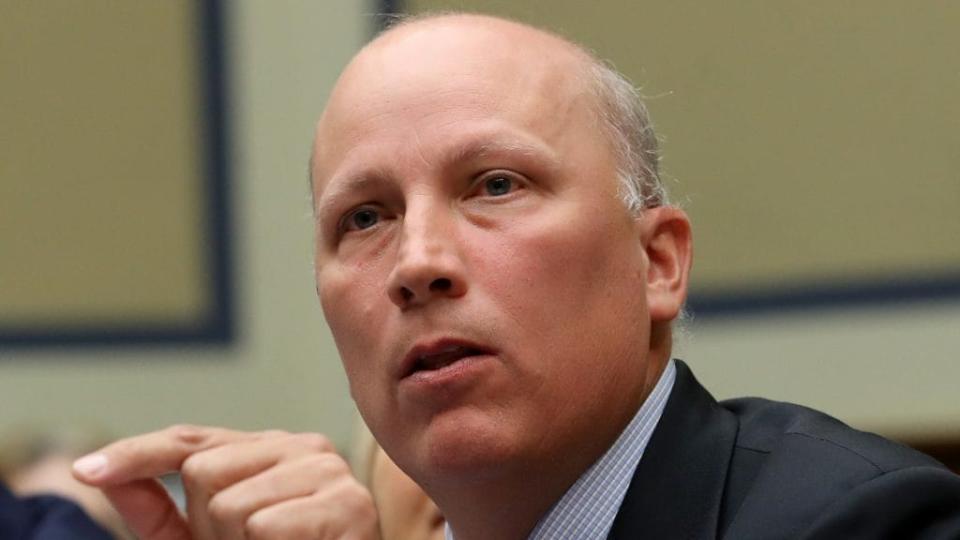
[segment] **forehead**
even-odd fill
[[[349,96],[359,88],[395,87],[407,83],[440,88],[462,79],[476,81],[484,79],[496,84],[517,87],[536,84],[549,77],[553,83],[575,80],[588,58],[578,47],[551,34],[509,21],[472,16],[462,16],[416,22],[388,32],[363,49],[343,72],[336,89],[350,89]],[[335,89],[334,104],[339,97]]]
[[[488,127],[499,120],[549,142],[572,130],[596,129],[595,100],[584,77],[585,55],[573,46],[553,36],[511,23],[474,25],[461,23],[402,29],[379,40],[359,54],[341,76],[318,126],[315,153],[315,176],[321,184],[348,154],[374,140],[381,150],[387,138],[408,147],[411,140],[433,137],[441,143],[450,140],[438,134],[446,129],[463,132],[468,125]]]

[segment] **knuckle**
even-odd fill
[[[233,521],[242,515],[242,510],[232,499],[222,496],[222,492],[209,499],[207,509],[208,513],[215,519],[222,522],[228,522]]]
[[[361,515],[365,515],[376,516],[375,503],[371,492],[357,482],[353,482],[344,487],[345,494],[344,499]]]
[[[331,441],[324,435],[317,433],[300,433],[295,436],[299,443],[311,450],[319,452],[334,452],[335,450]]]
[[[194,486],[200,484],[207,475],[208,466],[202,454],[194,454],[187,457],[182,464],[180,472],[184,483],[187,485]]]
[[[371,524],[375,525],[378,521],[378,513],[374,499],[370,491],[356,481],[347,480],[337,483],[336,488],[331,492],[314,494],[313,498],[318,508],[329,507],[333,500],[343,516],[349,516],[349,521],[359,526],[363,524]]]
[[[177,424],[169,427],[166,430],[170,437],[179,443],[189,445],[195,445],[203,441],[206,437],[206,430],[200,426],[189,424]]]
[[[245,536],[250,540],[265,540],[271,538],[272,532],[276,529],[276,525],[270,514],[263,512],[257,512],[244,522],[244,528]]]
[[[313,454],[304,458],[305,462],[305,466],[321,471],[328,475],[337,476],[351,476],[351,470],[348,463],[338,454],[328,452],[321,454]]]

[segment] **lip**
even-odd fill
[[[437,356],[454,349],[465,349],[472,352],[472,356],[488,356],[496,353],[493,348],[464,339],[446,337],[420,342],[414,345],[404,357],[399,366],[399,379],[405,379],[417,373],[425,371],[416,369],[424,357]],[[449,364],[453,365],[470,356],[465,356]],[[450,365],[438,369],[439,370],[445,369]]]

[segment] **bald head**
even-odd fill
[[[345,69],[337,83],[318,126],[311,164],[311,179],[323,179],[331,172],[323,167],[326,157],[352,145],[351,140],[342,129],[346,114],[358,107],[392,106],[391,94],[401,91],[415,92],[444,87],[446,82],[462,77],[474,80],[476,87],[503,86],[503,106],[525,107],[541,112],[578,107],[591,116],[599,136],[605,139],[615,157],[622,198],[629,209],[637,214],[642,208],[665,203],[666,195],[659,178],[657,141],[645,106],[632,84],[581,46],[555,34],[513,21],[477,14],[454,14],[413,17],[401,20],[362,49]],[[470,95],[464,95],[464,104],[469,105]]]
[[[437,36],[444,42],[456,41],[460,37],[467,39],[486,36],[503,43],[509,50],[513,39],[512,45],[533,46],[537,44],[552,48],[553,52],[562,51],[588,61],[591,55],[581,46],[555,33],[515,21],[489,15],[469,13],[448,13],[436,14],[429,13],[399,18],[364,48],[371,49],[390,44],[410,36],[433,34]]]
[[[344,70],[335,87],[318,127],[317,138],[318,163],[323,164],[329,152],[351,147],[355,143],[346,127],[353,123],[360,107],[365,115],[373,110],[389,116],[398,102],[407,107],[416,104],[423,105],[423,114],[431,114],[435,96],[456,94],[462,107],[469,108],[477,104],[477,96],[495,95],[494,107],[510,107],[518,112],[555,113],[557,108],[588,107],[594,103],[583,75],[587,73],[587,56],[575,46],[550,34],[510,21],[478,15],[446,15],[408,21],[387,31],[361,50]]]
[[[457,15],[415,20],[392,29],[363,49],[342,73],[318,127],[314,161],[317,290],[359,410],[386,452],[436,500],[459,534],[476,526],[475,538],[518,538],[630,419],[670,358],[670,324],[683,302],[689,257],[689,223],[677,208],[650,208],[656,175],[636,165],[649,131],[645,113],[631,86],[576,45],[547,32],[489,16]],[[530,503],[505,521],[488,519],[503,509],[502,492]],[[584,359],[602,359],[603,369],[584,369]]]

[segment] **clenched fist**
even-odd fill
[[[163,430],[118,441],[77,461],[73,469],[78,480],[102,489],[132,530],[143,540],[284,539],[379,539],[377,514],[370,494],[353,476],[349,467],[324,436],[316,434],[294,434],[277,431],[249,433],[209,427],[174,426]],[[175,471],[180,471],[187,497],[187,516],[182,516],[156,477]]]

